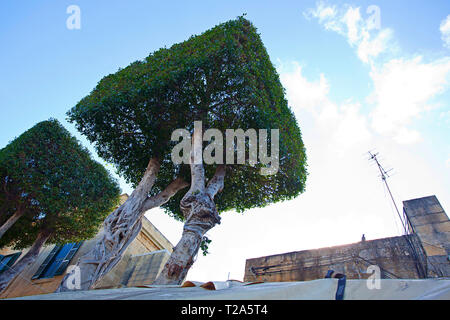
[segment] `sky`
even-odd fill
[[[378,152],[381,164],[387,169],[393,168],[387,180],[400,211],[403,201],[435,194],[445,209],[450,209],[450,1],[445,1],[219,1],[128,1],[98,0],[92,1],[2,0],[0,6],[0,148],[38,122],[52,118],[58,119],[120,182],[122,191],[130,194],[133,190],[114,172],[114,167],[97,156],[92,146],[66,119],[66,112],[93,89],[100,79],[164,46],[168,47],[245,13],[258,30],[286,91],[286,96],[301,129],[307,153],[309,175],[304,193],[292,200],[241,213],[224,212],[221,223],[206,234],[212,241],[207,257],[199,254],[186,279],[199,281],[243,279],[246,259],[294,251],[358,242],[364,233],[367,240],[402,235],[399,219],[374,163],[368,160],[368,151]],[[152,209],[145,216],[175,245],[181,237],[182,223],[175,221],[158,209]],[[80,28],[69,28],[73,12],[66,9],[75,4],[80,10]]]

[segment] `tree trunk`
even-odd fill
[[[220,218],[213,199],[216,194],[222,190],[224,181],[225,171],[225,165],[218,165],[214,176],[205,188],[205,181],[204,168],[201,159],[201,136],[198,131],[194,128],[193,141],[193,147],[191,153],[190,163],[191,167],[191,188],[182,199],[180,203],[180,207],[186,220],[181,238],[163,269],[153,284],[161,285],[170,284],[181,284],[193,263],[201,244],[203,237],[207,231],[214,227],[216,224],[220,224]]]
[[[25,210],[19,208],[16,211],[0,228],[0,239],[8,229],[25,213]]]
[[[106,218],[101,235],[91,251],[82,256],[78,261],[76,265],[80,268],[81,282],[81,286],[80,290],[94,289],[99,280],[111,270],[120,260],[124,252],[140,231],[142,224],[142,218],[145,212],[154,207],[159,206],[169,200],[172,195],[182,188],[188,185],[181,179],[175,179],[166,189],[155,196],[149,198],[148,195],[155,181],[160,165],[157,159],[151,159],[149,163],[142,179],[137,187],[123,204]],[[68,283],[70,274],[66,274],[56,292],[69,291]]]
[[[193,264],[200,247],[204,235],[217,224],[221,222],[213,200],[206,193],[184,197],[181,202],[181,206],[189,206],[187,213],[187,218],[183,229],[183,233],[181,238],[163,269],[153,284],[181,284],[190,268]]]
[[[7,286],[11,283],[14,278],[18,275],[27,267],[35,261],[41,249],[45,244],[45,243],[52,234],[50,231],[42,230],[38,235],[35,241],[27,253],[16,263],[7,270],[0,274],[0,292],[6,289]]]

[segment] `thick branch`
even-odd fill
[[[190,185],[182,178],[178,177],[173,181],[162,191],[156,195],[148,198],[144,203],[142,207],[142,212],[146,211],[153,208],[158,207],[166,203],[173,196],[180,190]]]
[[[0,226],[0,239],[8,229],[26,212],[19,206],[19,207],[15,213],[11,216],[8,219],[4,224]]]
[[[208,183],[206,190],[206,192],[212,199],[219,192],[221,192],[224,186],[224,181],[226,170],[226,166],[223,164],[217,166],[216,171],[213,177]]]
[[[215,195],[223,189],[226,169],[225,165],[218,165],[214,175],[205,189],[205,181],[204,168],[202,162],[198,163],[196,157],[194,156],[195,152],[201,152],[199,145],[194,143],[194,147],[191,153],[191,186],[180,202],[180,208],[186,220],[184,225],[182,237],[174,249],[169,259],[153,284],[180,284],[186,276],[188,271],[194,262],[205,233],[216,225],[220,223],[220,217],[218,213],[213,199]],[[193,140],[199,136],[194,123],[194,134]]]
[[[198,192],[203,192],[205,188],[205,177],[203,164],[202,153],[202,139],[201,128],[194,124],[194,131],[192,139],[192,145],[190,161],[191,175],[191,187],[189,192],[200,191]]]
[[[7,189],[6,184],[7,186],[7,181],[5,178],[4,181],[3,188],[5,193],[9,198],[11,195]]]
[[[225,165],[219,165],[216,170],[215,174],[208,184],[207,189],[199,193],[191,184],[191,188],[182,199],[180,203],[180,207],[186,220],[183,230],[182,237],[156,280],[153,284],[179,284],[182,282],[193,263],[200,247],[204,234],[220,222],[220,218],[213,200],[215,194],[221,191],[224,183],[225,169]]]
[[[136,188],[132,193],[130,196],[130,198],[134,197],[138,197],[142,199],[144,195],[147,196],[149,191],[153,185],[156,179],[157,175],[158,172],[160,168],[160,164],[158,160],[156,158],[152,158],[149,162],[143,177]]]
[[[6,289],[6,288],[15,278],[19,274],[26,268],[33,263],[36,259],[41,249],[45,244],[45,242],[49,239],[53,232],[46,230],[42,230],[38,235],[35,241],[27,253],[16,263],[11,267],[5,271],[0,275],[0,292]]]

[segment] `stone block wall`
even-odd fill
[[[343,273],[350,279],[361,279],[368,278],[373,271],[368,272],[367,268],[371,265],[377,265],[380,269],[382,278],[395,278],[414,279],[430,277],[450,277],[450,221],[435,195],[403,202],[404,210],[409,224],[410,234],[396,237],[385,238],[339,246],[286,253],[258,258],[248,259],[246,263],[244,281],[303,281],[323,278],[330,269],[338,273]]]
[[[450,253],[450,220],[438,200],[436,196],[432,196],[409,200],[403,202],[404,211],[409,221],[410,230],[417,235],[427,256],[427,273],[428,277],[450,277],[450,263],[449,259]]]
[[[348,279],[366,279],[374,272],[367,269],[370,265],[376,265],[380,268],[381,278],[419,278],[419,273],[409,241],[414,240],[415,235],[408,235],[360,242],[346,245],[299,251],[251,259],[246,260],[244,281],[267,281],[271,282],[288,281],[303,281],[324,278],[328,270],[332,270],[336,273],[345,273]]]

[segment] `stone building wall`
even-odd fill
[[[381,273],[381,278],[396,278],[413,279],[431,277],[450,277],[450,222],[445,212],[435,196],[403,201],[406,215],[409,221],[410,234],[401,236],[366,241],[345,245],[286,253],[250,259],[246,261],[244,281],[303,281],[323,278],[329,270],[345,274],[348,279],[362,279],[367,278],[374,272],[366,269],[371,265],[379,266]]]
[[[427,257],[427,269],[428,277],[450,277],[450,220],[438,200],[436,196],[430,196],[411,200],[403,202],[404,212],[408,218],[410,225],[409,225],[411,232],[415,233],[419,238]]]
[[[98,284],[98,288],[112,288],[124,286],[123,277],[127,268],[132,268],[136,261],[133,257],[150,253],[155,251],[164,250],[169,255],[173,250],[173,246],[155,226],[144,217],[142,223],[142,229],[124,253],[121,259],[117,264]],[[39,294],[52,293],[57,289],[65,274],[54,276],[50,278],[32,279],[33,276],[52,250],[55,245],[49,245],[42,249],[35,262],[14,279],[10,285],[0,294],[0,298],[8,298],[33,295]],[[101,233],[100,231],[95,238],[88,240],[84,242],[71,260],[69,266],[75,264],[81,256],[91,250]],[[0,254],[6,255],[17,251],[6,248],[0,250]],[[151,279],[154,273],[153,269],[148,269]],[[127,196],[123,194],[121,204],[126,200]],[[138,281],[134,281],[131,285],[139,285]],[[27,250],[23,250],[21,256],[24,256]],[[159,270],[160,266],[151,266]],[[133,277],[132,273],[129,277]]]
[[[382,278],[419,278],[419,273],[409,242],[416,237],[411,235],[365,241],[346,245],[299,251],[246,260],[244,281],[268,281],[272,282],[287,281],[303,281],[324,278],[328,270],[344,274],[350,279],[366,279],[373,273],[367,268],[371,265],[379,265]]]

